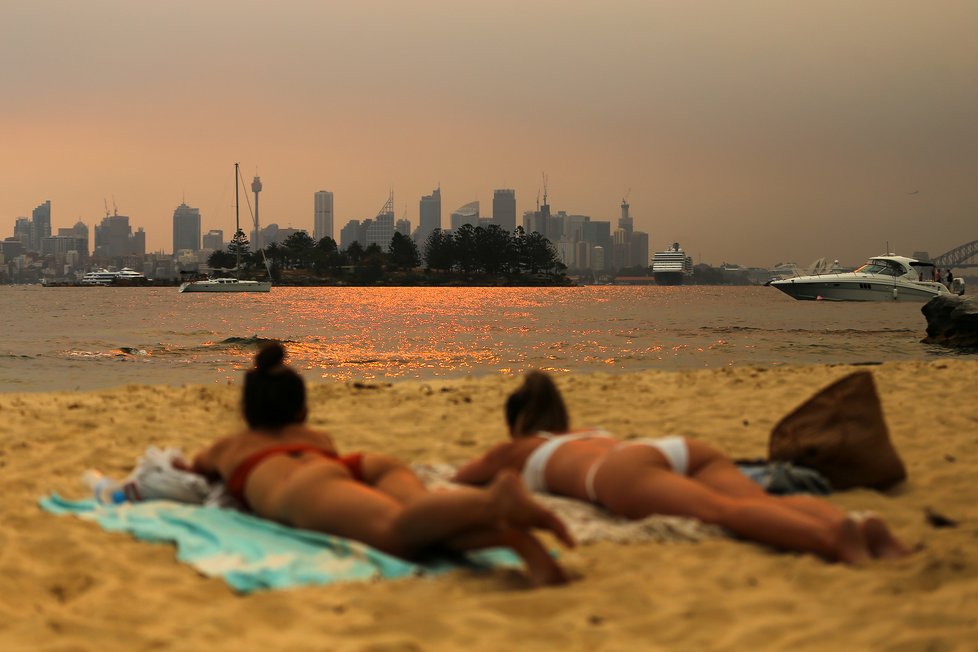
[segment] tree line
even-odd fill
[[[325,237],[316,242],[306,231],[297,231],[281,243],[271,243],[261,250],[253,251],[243,230],[238,230],[225,251],[214,251],[207,260],[211,269],[236,270],[239,254],[243,271],[264,269],[266,259],[274,280],[280,280],[287,269],[294,277],[297,272],[323,279],[350,279],[356,282],[377,282],[393,277],[422,281],[419,272],[428,277],[439,276],[478,277],[518,282],[543,276],[563,279],[566,266],[560,261],[553,243],[537,232],[527,234],[521,226],[511,233],[496,225],[480,226],[464,225],[452,232],[435,229],[420,248],[411,238],[396,232],[386,250],[375,244],[364,246],[356,241],[342,251],[331,237]]]

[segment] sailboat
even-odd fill
[[[203,280],[185,282],[180,285],[178,292],[270,292],[272,281],[243,280],[235,277],[222,277]],[[240,231],[239,216],[239,182],[241,181],[239,171],[239,164],[235,162],[235,202],[236,234]],[[241,253],[239,247],[236,252],[235,272],[241,269]],[[269,265],[265,259],[266,269]],[[271,278],[270,269],[268,278]],[[264,258],[264,251],[261,252]]]

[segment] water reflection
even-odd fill
[[[124,288],[0,289],[0,307],[14,306],[29,318],[14,322],[5,336],[10,355],[0,366],[0,389],[93,387],[130,382],[178,383],[237,381],[263,339],[284,339],[293,361],[310,379],[357,380],[434,377],[494,373],[512,374],[537,367],[558,371],[623,371],[648,368],[672,369],[798,363],[889,360],[942,354],[919,343],[925,326],[917,305],[893,303],[865,304],[794,301],[768,288],[666,287],[601,287],[571,288],[277,288],[265,295],[180,294],[167,288]]]

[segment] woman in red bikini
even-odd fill
[[[245,374],[243,409],[248,430],[222,438],[195,456],[189,470],[224,480],[230,492],[257,515],[288,525],[358,540],[397,557],[411,558],[438,544],[459,551],[507,545],[523,558],[534,584],[553,584],[565,581],[564,573],[530,531],[534,529],[549,530],[568,547],[574,543],[561,520],[533,500],[515,472],[499,476],[487,489],[466,488],[458,491],[429,492],[410,469],[392,457],[368,452],[340,456],[329,434],[305,426],[307,411],[303,378],[284,364],[285,350],[278,343],[267,345],[256,355],[255,366]]]
[[[910,551],[892,535],[887,525],[878,516],[870,515],[857,519],[828,502],[809,496],[773,497],[741,473],[727,457],[704,442],[675,436],[621,441],[602,430],[570,431],[567,408],[552,378],[541,372],[529,372],[522,386],[508,398],[505,408],[511,439],[459,469],[455,481],[480,485],[514,470],[520,471],[529,490],[550,492],[590,502],[626,518],[636,519],[655,514],[687,516],[724,527],[739,536],[786,550],[815,553],[829,560],[853,563],[872,558],[904,557]]]

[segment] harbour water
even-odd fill
[[[943,348],[920,343],[927,325],[918,304],[799,302],[766,287],[637,287],[595,286],[571,288],[276,288],[267,294],[180,294],[173,288],[44,288],[36,286],[0,286],[0,391],[88,390],[133,383],[146,384],[224,383],[237,380],[263,338],[285,340],[292,360],[308,380],[377,381],[517,373],[535,367],[561,372],[580,371],[626,372],[647,369],[679,369],[871,362],[956,356]]]

